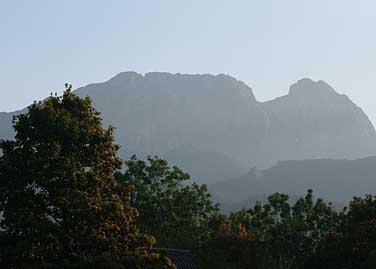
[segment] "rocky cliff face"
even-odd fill
[[[137,152],[141,154],[159,154],[171,151],[193,149],[211,152],[221,152],[235,159],[243,160],[247,157],[245,141],[256,139],[255,131],[261,128],[261,113],[258,109],[256,100],[250,88],[244,84],[228,76],[222,75],[215,76],[207,75],[186,75],[162,73],[149,73],[144,76],[134,73],[121,73],[106,83],[91,85],[77,90],[78,94],[82,96],[88,95],[93,97],[95,107],[100,110],[106,123],[110,123],[117,127],[118,141],[123,143],[127,152]]]
[[[277,160],[293,160],[319,158],[358,158],[376,154],[376,135],[375,130],[365,113],[346,96],[338,94],[333,88],[323,81],[315,82],[309,79],[302,79],[290,87],[289,94],[268,102],[260,103],[265,115],[266,128],[264,139],[260,151],[263,155],[260,165],[267,164],[271,155],[273,164]]]
[[[263,168],[271,166],[280,160],[315,158],[355,158],[376,154],[376,139],[375,130],[365,114],[345,96],[338,94],[326,82],[303,79],[291,86],[289,94],[268,102],[258,102],[253,95],[252,89],[243,83],[227,75],[189,75],[162,73],[149,73],[143,76],[134,72],[124,72],[103,83],[91,84],[76,91],[79,96],[91,96],[97,109],[101,111],[105,124],[111,124],[116,127],[117,142],[122,145],[121,153],[125,158],[135,153],[142,157],[155,154],[167,158],[191,172],[198,181],[210,183],[223,180],[231,176],[236,170],[240,174],[250,167],[255,166]],[[10,119],[9,114],[0,114],[0,137],[9,137]]]

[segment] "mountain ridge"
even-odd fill
[[[276,192],[288,194],[295,197],[303,196],[309,188],[314,190],[316,196],[337,204],[342,204],[356,196],[362,196],[368,194],[376,193],[376,182],[373,177],[376,173],[376,156],[363,158],[352,160],[339,159],[291,160],[280,161],[272,167],[264,170],[252,170],[248,173],[242,176],[213,184],[208,187],[213,193],[214,197],[226,208],[231,211],[243,207],[249,207],[258,200],[264,200],[270,195]]]
[[[305,78],[293,84],[287,94],[272,100],[261,102],[257,100],[251,87],[231,76],[223,74],[214,75],[206,74],[173,74],[165,72],[151,72],[143,75],[132,71],[120,73],[105,82],[89,84],[74,91],[80,96],[90,96],[96,109],[102,112],[104,124],[116,126],[116,140],[122,147],[120,153],[124,159],[135,153],[141,157],[149,155],[158,155],[164,157],[174,156],[170,161],[185,168],[200,182],[211,183],[227,179],[220,175],[230,176],[226,171],[240,169],[242,174],[254,166],[260,169],[271,167],[280,160],[292,160],[326,158],[342,158],[353,159],[376,155],[376,131],[366,114],[347,97],[336,92],[330,85],[323,81],[315,81]],[[10,116],[14,114],[0,114],[0,138],[11,138]],[[194,160],[199,152],[205,157],[201,168]],[[199,173],[207,165],[211,173]],[[215,158],[219,163],[213,163],[209,158]]]

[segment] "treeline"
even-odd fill
[[[266,205],[256,204],[253,209],[239,211],[219,221],[215,234],[204,246],[201,251],[202,268],[298,268],[327,269],[331,268],[345,269],[349,268],[366,269],[376,268],[376,197],[369,195],[364,198],[356,197],[350,202],[349,207],[340,212],[335,211],[332,206],[319,199],[314,201],[312,192],[310,189],[306,196],[298,200],[295,204],[291,206],[287,195],[276,193],[269,197]]]
[[[51,97],[43,102],[34,103],[25,114],[14,118],[15,140],[0,142],[0,258],[0,268],[7,268],[172,268],[176,268],[164,251],[155,251],[166,248],[191,250],[198,268],[234,269],[327,268],[335,269],[360,268],[376,268],[376,197],[354,198],[341,213],[321,199],[314,199],[312,191],[292,205],[287,195],[277,193],[270,196],[266,204],[256,204],[252,209],[244,209],[226,216],[220,212],[219,205],[213,204],[207,187],[190,182],[190,176],[177,167],[170,167],[166,161],[156,157],[150,157],[145,161],[134,157],[124,162],[117,157],[118,146],[114,143],[114,131],[113,127],[103,128],[99,112],[94,109],[89,98],[81,99],[72,93],[70,85],[66,89],[62,97]]]

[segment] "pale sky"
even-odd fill
[[[65,82],[69,82],[76,88],[90,83],[105,81],[122,71],[132,70],[141,73],[156,71],[188,73],[223,73],[231,75],[251,86],[259,101],[268,100],[287,93],[289,85],[304,77],[326,81],[341,93],[345,93],[369,115],[372,121],[376,123],[375,91],[376,63],[376,1],[368,0],[231,0],[224,1],[218,0],[122,0],[114,1],[94,0],[34,1],[0,0],[0,111],[10,111],[19,109],[62,88]]]

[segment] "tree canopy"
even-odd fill
[[[129,268],[174,268],[169,260],[159,254],[150,254],[150,248],[156,242],[152,236],[141,233],[134,222],[138,215],[138,210],[123,201],[123,197],[129,195],[128,190],[118,184],[113,175],[115,171],[121,168],[122,161],[117,157],[118,146],[114,142],[114,131],[113,127],[103,128],[100,113],[93,108],[90,98],[82,99],[72,93],[70,85],[66,85],[66,89],[62,97],[50,97],[42,102],[36,102],[28,108],[28,112],[14,118],[15,140],[0,142],[0,210],[3,214],[0,224],[0,263],[2,268],[21,267],[21,268],[54,266],[61,267],[77,264],[115,264]]]
[[[306,195],[291,206],[288,195],[277,193],[270,196],[266,204],[257,203],[253,208],[232,213],[221,225],[212,239],[203,248],[200,256],[204,257],[202,268],[211,268],[211,261],[221,261],[216,268],[266,268],[270,269],[287,268],[307,268],[308,263],[315,255],[328,235],[335,231],[340,216],[331,206],[320,199],[314,201],[312,192],[310,189]]]
[[[218,205],[214,205],[212,201],[206,185],[201,185],[189,182],[190,176],[176,166],[170,167],[167,161],[156,157],[148,157],[147,162],[139,159],[134,155],[130,160],[126,161],[126,169],[124,174],[117,173],[116,176],[123,186],[133,189],[132,195],[125,197],[130,199],[130,203],[140,211],[140,215],[136,220],[138,225],[145,231],[155,236],[158,240],[158,246],[162,247],[177,248],[193,248],[201,241],[205,240],[209,237],[210,229],[210,220],[214,215],[219,213]]]

